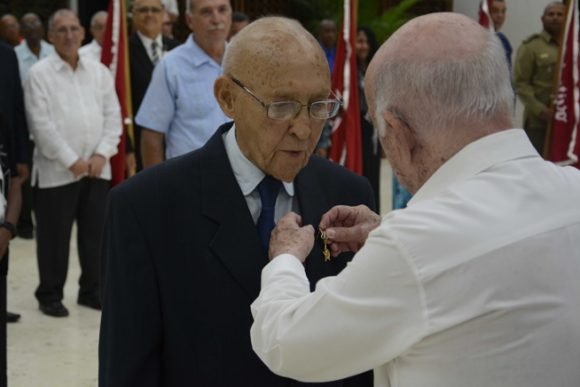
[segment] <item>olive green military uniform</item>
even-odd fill
[[[514,81],[517,94],[525,108],[524,115],[524,128],[535,148],[542,154],[548,122],[539,118],[539,114],[550,105],[554,98],[553,91],[553,83],[556,76],[559,48],[558,43],[544,30],[541,34],[535,34],[526,39],[518,49],[514,69]]]

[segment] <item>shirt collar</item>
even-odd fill
[[[56,71],[59,71],[64,68],[68,68],[74,71],[75,71],[81,68],[84,68],[84,64],[86,59],[79,55],[79,58],[76,70],[73,70],[69,64],[63,60],[55,50],[54,52],[49,55],[48,59],[50,60],[53,67]]]
[[[217,66],[221,68],[221,64],[216,62],[213,58],[208,55],[196,42],[194,38],[194,34],[192,32],[184,44],[191,50],[195,53],[189,58],[192,60],[193,64],[197,67],[207,63]],[[226,50],[227,48],[227,42],[226,44]]]
[[[540,34],[540,37],[547,43],[556,43],[557,45],[557,41],[554,39],[552,37],[547,31],[543,30]]]
[[[163,45],[162,36],[161,32],[155,39],[152,39],[144,35],[138,31],[137,30],[137,34],[141,40],[141,41],[146,49],[149,50],[151,47],[151,42],[156,41],[158,45],[159,49],[163,50]]]
[[[464,180],[500,163],[520,158],[533,157],[540,157],[523,130],[519,129],[511,129],[488,135],[467,145],[452,157],[439,168],[435,172],[416,193],[409,202],[409,205],[431,198],[437,195],[443,190],[456,182]]]
[[[227,154],[235,177],[239,185],[244,196],[250,195],[266,175],[249,160],[246,157],[241,151],[236,139],[236,129],[234,124],[230,130],[223,134],[223,139]],[[290,197],[294,197],[294,187],[293,182],[282,182],[285,190]]]
[[[33,58],[34,60],[38,60],[42,59],[45,55],[43,55],[44,53],[48,48],[49,44],[41,40],[40,45],[41,49],[40,47],[39,57],[36,57],[29,48],[25,39],[23,39],[19,45],[23,51],[24,55],[24,59]]]

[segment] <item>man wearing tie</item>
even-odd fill
[[[280,377],[270,372],[252,351],[248,332],[252,321],[249,306],[259,293],[261,268],[267,263],[270,232],[277,220],[290,210],[299,213],[303,224],[318,224],[322,214],[337,204],[366,204],[374,207],[373,193],[367,180],[312,154],[326,120],[337,113],[340,103],[331,97],[330,74],[324,54],[315,38],[294,21],[277,16],[258,20],[242,30],[229,46],[224,59],[224,74],[215,81],[214,94],[222,109],[235,122],[222,125],[202,148],[143,171],[112,191],[102,249],[103,307],[99,353],[100,363],[99,379],[102,386],[180,386],[227,387],[239,385],[256,387],[301,386],[300,382]],[[329,259],[324,256],[325,245],[319,237],[306,266],[311,287],[321,278],[341,272],[352,255],[345,254]],[[371,386],[370,374],[366,373],[355,377],[325,384],[334,387]]]
[[[163,16],[163,7],[160,0],[136,0],[133,4],[133,26],[136,32],[129,38],[130,70],[131,76],[132,100],[133,111],[138,111],[148,86],[150,82],[154,67],[164,53],[179,45],[179,42],[162,36]],[[141,142],[141,126],[134,124],[134,144],[127,143],[129,148],[128,153],[135,153],[137,171],[142,169],[140,140]]]

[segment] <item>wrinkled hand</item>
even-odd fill
[[[88,162],[88,173],[89,177],[96,178],[100,177],[103,169],[105,165],[106,161],[105,157],[101,155],[97,154],[93,154],[90,158]]]
[[[269,254],[270,260],[281,254],[286,253],[294,255],[303,263],[312,249],[314,244],[315,233],[314,228],[310,225],[302,226],[302,221],[300,216],[293,212],[290,212],[280,219],[272,232],[269,247]]]
[[[84,176],[88,175],[89,171],[89,165],[87,161],[80,159],[78,159],[74,164],[69,167],[69,169],[73,174],[75,178],[80,176]]]
[[[364,244],[368,236],[369,232],[376,228],[380,223],[381,217],[362,204],[356,207],[342,206],[336,206],[323,215],[319,225],[320,229],[324,231],[330,244],[331,255],[336,256],[343,252],[357,252]]]

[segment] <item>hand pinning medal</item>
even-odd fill
[[[332,257],[330,251],[328,247],[328,239],[325,232],[321,229],[319,229],[320,235],[320,237],[323,243],[323,251],[324,261],[327,262],[331,261]]]

